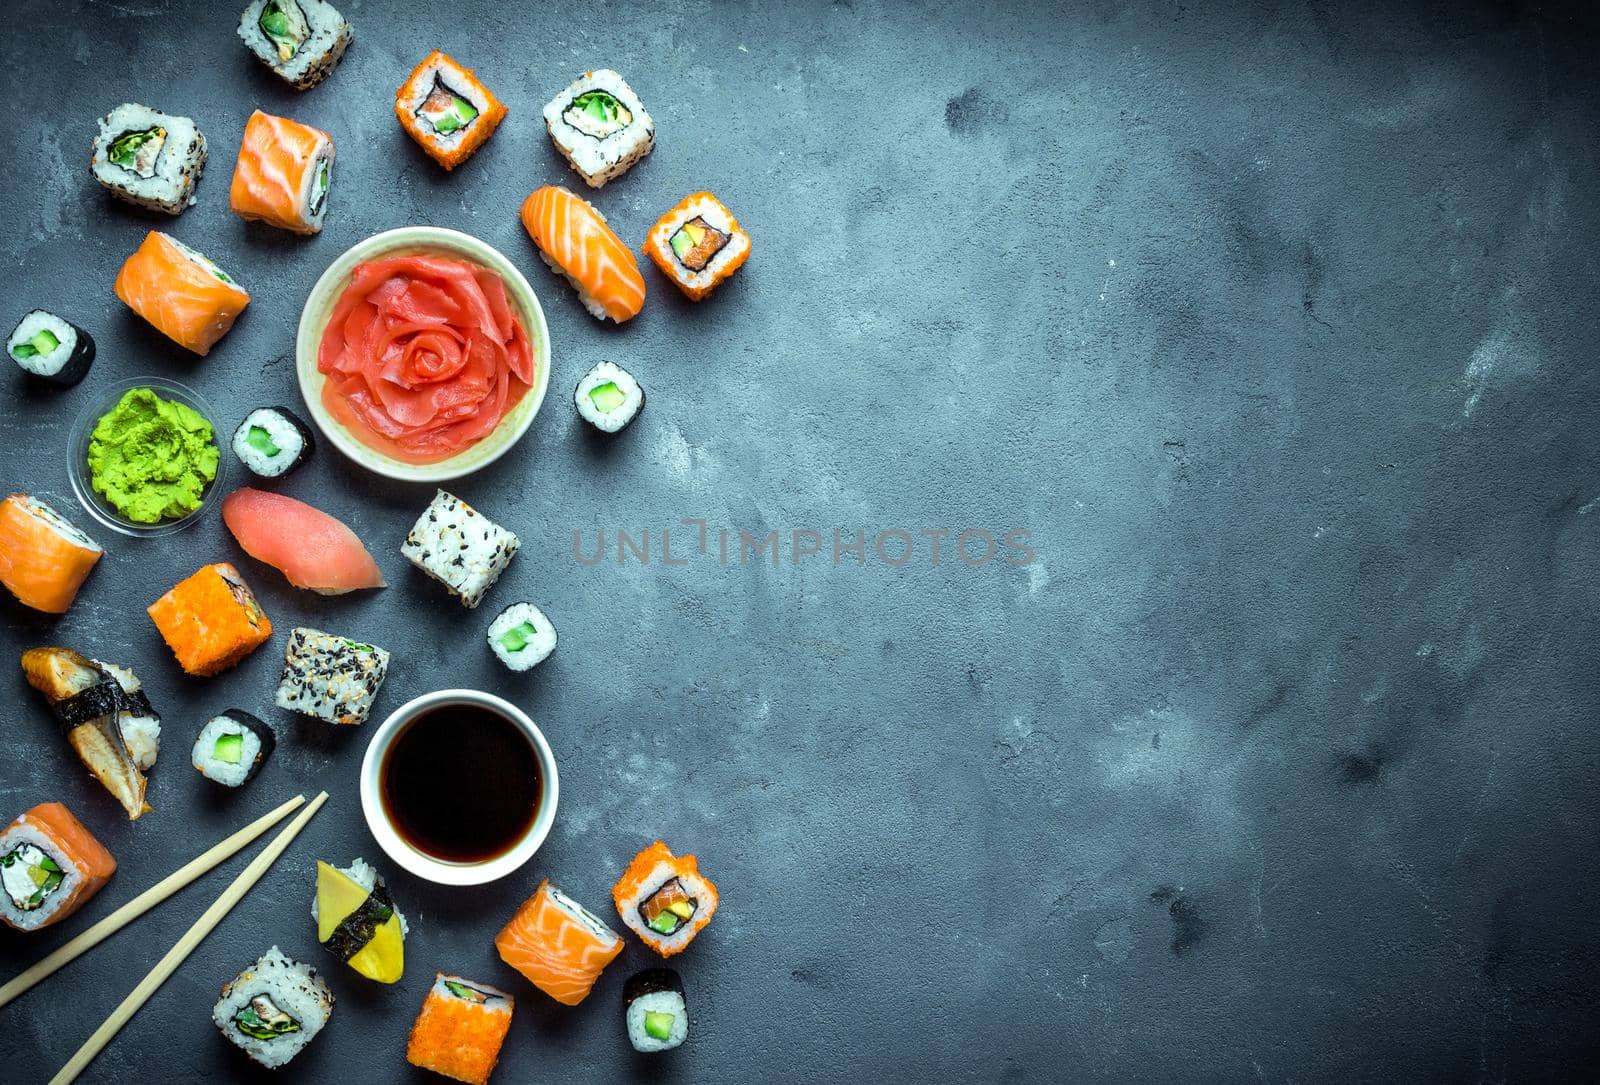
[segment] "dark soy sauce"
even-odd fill
[[[533,745],[514,723],[490,709],[471,705],[445,705],[413,719],[393,740],[380,767],[380,791],[385,811],[402,839],[423,853],[440,860],[458,863],[480,863],[503,855],[524,836],[533,823],[542,798],[543,779]]]

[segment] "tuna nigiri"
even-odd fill
[[[0,583],[25,605],[49,613],[64,613],[71,607],[79,588],[103,553],[96,543],[44,502],[24,494],[12,494],[0,503]]]
[[[356,535],[341,521],[307,504],[288,497],[247,487],[230,494],[222,503],[223,520],[243,549],[251,556],[282,571],[293,586],[328,596],[363,589],[387,586],[378,565]]]
[[[494,941],[500,957],[548,995],[566,1005],[576,1005],[584,1000],[607,965],[623,950],[622,940],[601,919],[545,881],[499,933]]]
[[[230,208],[241,217],[307,235],[321,232],[335,151],[331,136],[319,129],[257,110],[251,116],[246,127],[229,193]]]
[[[104,886],[118,866],[112,856],[77,818],[60,802],[37,804],[0,832],[0,920],[14,928],[27,931],[44,928],[70,916]]]
[[[621,324],[641,312],[647,288],[634,255],[606,223],[604,216],[585,200],[562,187],[544,186],[532,192],[521,207],[521,221],[547,264],[571,282],[587,310],[597,319],[609,318]]]
[[[120,299],[163,334],[185,348],[204,356],[228,331],[250,300],[249,294],[206,257],[164,233],[152,230],[137,251],[128,257],[115,279],[114,290]]]

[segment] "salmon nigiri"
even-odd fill
[[[62,803],[54,802],[35,805],[0,832],[0,878],[4,891],[0,893],[0,920],[19,930],[37,930],[69,917],[104,886],[118,866],[109,852]]]
[[[104,552],[95,542],[44,502],[21,493],[8,496],[0,505],[0,583],[27,606],[48,613],[64,613],[71,607],[79,588]]]
[[[607,965],[623,950],[622,940],[601,919],[545,881],[499,933],[494,941],[500,957],[548,995],[566,1005],[577,1005],[585,999]]]
[[[597,319],[609,318],[620,324],[641,312],[647,288],[634,255],[606,223],[604,216],[585,200],[562,187],[544,186],[532,192],[521,207],[521,221],[548,265],[571,282],[587,310]]]
[[[351,529],[337,519],[293,498],[245,487],[229,495],[222,504],[222,518],[242,548],[253,557],[282,571],[293,586],[329,596],[387,585],[374,559]]]
[[[246,220],[259,221],[300,234],[317,234],[322,228],[335,149],[329,133],[304,124],[256,110],[247,123],[229,193],[230,208]]]
[[[206,257],[159,230],[150,232],[138,250],[127,258],[115,280],[114,289],[120,299],[163,334],[185,348],[203,356],[223,337],[250,301],[250,295]]]

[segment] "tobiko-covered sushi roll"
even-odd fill
[[[492,986],[456,976],[438,973],[411,1031],[407,1048],[407,1061],[413,1065],[471,1085],[487,1085],[510,1027],[515,1004],[513,996]]]
[[[751,240],[728,209],[711,192],[703,191],[691,195],[667,212],[651,229],[642,250],[690,300],[699,301],[708,296],[744,264],[751,252]]]
[[[275,946],[222,988],[222,996],[213,1008],[212,1019],[223,1035],[261,1065],[272,1069],[287,1064],[316,1037],[329,1020],[335,999],[327,984],[312,968],[289,959]]]
[[[185,673],[203,677],[213,676],[235,665],[270,638],[273,626],[237,569],[225,561],[201,568],[146,609]]]
[[[275,748],[275,734],[270,726],[252,714],[236,709],[230,709],[206,722],[197,737],[192,752],[192,765],[207,779],[226,787],[236,788],[253,779],[269,759]]]
[[[614,887],[613,898],[620,917],[646,944],[666,958],[683,951],[710,921],[718,906],[719,900],[715,885],[699,873],[695,855],[677,856],[659,839],[637,855]]]
[[[38,930],[67,918],[97,893],[116,870],[116,860],[63,804],[52,802],[34,806],[0,832],[0,920],[20,931]]]
[[[631,1044],[636,1051],[651,1053],[674,1049],[687,1039],[688,1028],[687,1008],[681,979],[675,971],[665,968],[654,968],[637,972],[625,982],[623,995],[625,1029]]]
[[[232,450],[250,472],[262,478],[274,479],[283,477],[302,465],[315,450],[315,436],[308,425],[286,407],[260,407],[247,415],[235,432],[232,441]]]
[[[246,220],[260,222],[303,235],[320,233],[326,211],[336,147],[328,133],[286,118],[269,115],[257,109],[247,123],[230,189],[230,209]]]
[[[635,92],[618,73],[608,68],[585,73],[562,91],[544,107],[543,116],[553,143],[570,165],[591,187],[599,188],[622,174],[652,151],[655,136],[654,123]]]
[[[138,103],[123,103],[101,118],[90,164],[96,181],[118,198],[142,207],[176,215],[197,201],[194,193],[207,159],[207,142],[191,118],[162,113]]]
[[[277,706],[337,725],[358,725],[366,719],[387,672],[389,653],[379,647],[305,627],[292,629],[286,649],[284,671],[275,696]]]
[[[490,625],[487,634],[489,646],[499,660],[511,671],[520,672],[531,669],[550,655],[557,646],[557,632],[552,622],[532,603],[518,602],[506,608]]]
[[[44,501],[16,492],[0,503],[0,583],[27,607],[49,613],[66,613],[74,601],[80,587],[103,554],[102,548]]]
[[[311,911],[318,928],[318,942],[360,974],[381,983],[394,983],[402,977],[404,964],[403,940],[410,927],[394,904],[380,875],[367,863],[358,857],[343,869],[318,860],[316,891]]]
[[[610,362],[600,362],[579,381],[574,394],[575,405],[582,419],[602,432],[609,433],[617,432],[629,425],[645,405],[645,393],[634,377],[626,371]]]
[[[521,542],[514,533],[494,523],[465,502],[440,489],[412,528],[401,548],[402,555],[419,569],[442,584],[468,608],[476,608],[519,550]]]
[[[353,39],[352,28],[332,5],[321,0],[253,0],[242,13],[237,30],[238,36],[257,58],[282,79],[297,89],[304,90],[316,85],[332,71]]]
[[[404,130],[426,153],[448,171],[469,157],[489,139],[506,115],[506,108],[476,76],[473,70],[462,66],[442,51],[435,50],[417,66],[395,94],[395,113]]]
[[[89,333],[60,317],[41,309],[34,309],[25,314],[13,330],[7,342],[7,353],[25,373],[44,382],[64,386],[76,385],[87,374],[95,356],[95,343]]]

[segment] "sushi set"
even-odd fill
[[[550,378],[550,339],[538,298],[515,264],[476,238],[433,227],[403,227],[366,239],[330,266],[310,292],[295,339],[301,406],[257,405],[227,427],[196,391],[156,377],[99,388],[70,436],[69,477],[78,500],[97,523],[135,539],[182,529],[219,506],[222,523],[250,561],[193,559],[145,609],[151,628],[183,674],[215,682],[278,637],[283,667],[269,706],[338,728],[362,728],[379,704],[391,652],[331,628],[277,628],[249,582],[267,575],[319,597],[385,589],[387,580],[360,532],[323,510],[270,489],[330,445],[362,466],[397,479],[440,482],[466,475],[505,453],[532,423]],[[412,699],[373,729],[358,780],[363,816],[381,852],[407,875],[445,885],[481,885],[514,872],[536,853],[556,818],[560,788],[555,758],[539,727],[511,702],[478,690],[446,690]],[[664,959],[683,953],[713,920],[720,896],[695,859],[655,840],[617,874],[611,897],[620,929],[544,877],[491,938],[508,974],[494,986],[437,961],[405,1048],[410,1064],[461,1082],[488,1082],[514,1024],[518,982],[563,1006],[581,1005],[631,937]],[[248,1059],[268,1069],[287,1065],[331,1023],[342,983],[396,984],[407,974],[405,892],[363,857],[320,858],[306,896],[317,943],[342,966],[328,974],[286,955],[264,932],[258,956],[233,977],[220,976],[211,1024]],[[130,822],[159,814],[161,793],[150,786],[164,728],[173,729],[131,668],[48,643],[23,652],[20,669],[70,750]],[[328,797],[296,796],[196,857],[0,988],[0,1007],[295,814],[53,1079],[72,1081],[280,856]],[[0,830],[0,923],[27,933],[73,919],[116,874],[117,861],[89,827],[101,813],[43,801]],[[128,309],[182,349],[202,357],[217,348],[252,300],[244,281],[172,233],[151,229],[123,262],[110,288]],[[227,205],[240,219],[302,236],[318,235],[335,200],[335,135],[255,109],[246,120]],[[534,250],[595,320],[624,323],[642,312],[648,287],[638,259],[594,204],[566,187],[543,184],[524,198],[518,215]],[[210,148],[196,120],[130,101],[98,118],[89,172],[115,199],[175,218],[197,202]],[[597,192],[653,153],[658,129],[639,94],[616,70],[595,69],[565,85],[540,111],[550,143],[583,183]],[[20,605],[52,616],[69,612],[106,550],[59,509],[28,493],[0,500],[0,583]],[[441,486],[392,549],[466,611],[477,611],[524,546],[516,532]],[[461,166],[507,122],[511,111],[473,69],[435,49],[392,92],[399,127],[444,171]],[[719,197],[702,190],[662,214],[637,250],[690,300],[703,301],[747,262],[752,240]],[[332,75],[355,36],[350,23],[325,0],[253,0],[240,15],[236,33],[250,54],[293,89],[307,91]],[[193,727],[190,766],[221,794],[253,788],[283,740],[265,714],[269,692],[229,688],[232,706]],[[65,316],[33,308],[17,321],[5,349],[27,381],[57,389],[90,380],[97,351],[92,334]],[[623,986],[622,1027],[633,1049],[650,1054],[679,1047],[690,1033],[683,977],[662,966],[637,972]],[[610,360],[594,364],[572,390],[573,411],[594,434],[618,434],[641,413],[646,391],[629,368]],[[557,649],[557,626],[533,601],[510,600],[482,627],[486,649],[510,673],[534,669]],[[229,470],[242,470],[250,485],[228,488]]]

